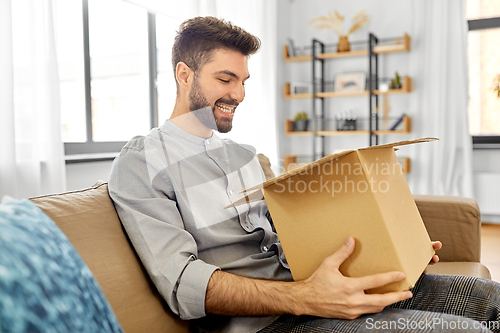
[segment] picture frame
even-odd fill
[[[348,73],[336,73],[334,79],[334,92],[360,92],[366,90],[366,72],[350,72]]]

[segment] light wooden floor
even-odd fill
[[[483,224],[481,228],[481,232],[482,236],[481,241],[481,261],[490,271],[493,280],[499,282],[500,282],[500,225],[496,224]]]

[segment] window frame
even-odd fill
[[[118,153],[127,141],[117,141],[97,142],[93,141],[92,115],[91,92],[91,76],[89,30],[89,11],[88,0],[82,0],[82,16],[84,52],[84,78],[85,110],[86,132],[86,142],[64,142],[65,156],[70,156],[65,163],[74,163],[75,160],[81,162],[85,160],[91,161],[102,160],[111,160],[114,158],[109,156],[109,153]],[[150,128],[158,127],[158,96],[156,84],[157,78],[157,57],[155,15],[147,12],[148,56],[148,79],[150,122]],[[106,155],[101,158],[97,157],[82,159],[73,159],[78,154]]]
[[[472,135],[473,143],[473,149],[496,148],[500,148],[500,135]],[[485,29],[500,28],[500,17],[493,17],[491,18],[486,18],[480,19],[468,20],[468,31],[485,30]]]

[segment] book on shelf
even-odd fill
[[[403,120],[406,115],[406,114],[403,113],[400,118],[398,118],[394,124],[389,128],[390,131],[394,131],[403,121]]]

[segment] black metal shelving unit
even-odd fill
[[[317,46],[319,46],[320,54],[323,54],[325,50],[325,45],[321,42],[313,38],[312,45],[312,88],[312,120],[313,150],[313,161],[317,160],[316,159],[317,153],[317,138],[320,142],[321,152],[320,157],[325,157],[325,136],[317,136],[318,129],[318,125],[316,109],[316,103],[318,99],[316,96],[318,86],[317,84],[316,71],[317,61],[320,65],[321,76],[318,80],[320,88],[320,92],[325,92],[324,68],[324,64],[325,60],[317,57]],[[320,96],[319,100],[321,105],[321,113],[319,119],[321,120],[320,124],[322,132],[324,130],[325,108],[324,98]]]
[[[375,109],[378,110],[379,100],[378,95],[374,95],[374,90],[378,89],[378,54],[374,53],[374,48],[378,43],[378,38],[374,34],[370,33],[369,36],[368,47],[369,45],[369,55],[368,59],[369,63],[368,87],[369,95],[369,119],[371,120],[369,123],[369,146],[378,145],[378,135],[374,134],[373,130],[379,130],[379,124],[378,113],[373,113],[373,105],[375,105]]]
[[[285,120],[285,130],[287,135],[312,136],[312,153],[309,158],[313,161],[326,155],[325,144],[332,142],[325,137],[340,135],[368,135],[368,146],[379,145],[379,135],[411,133],[411,118],[405,115],[401,117],[405,129],[397,131],[387,128],[381,122],[384,118],[380,118],[377,112],[379,108],[379,98],[380,94],[410,93],[412,89],[412,79],[404,76],[402,84],[399,88],[391,88],[383,93],[379,89],[379,82],[391,80],[393,78],[384,78],[379,76],[379,55],[391,53],[406,52],[411,51],[411,37],[405,33],[403,37],[379,38],[372,33],[368,33],[368,40],[350,42],[350,45],[359,49],[340,53],[336,51],[330,52],[331,48],[336,48],[337,44],[326,44],[317,39],[312,39],[312,43],[308,46],[300,48],[302,54],[305,49],[311,53],[289,56],[288,44],[284,46],[284,61],[289,62],[311,62],[312,68],[312,93],[297,93],[291,91],[290,83],[285,83],[284,90],[284,99],[310,99],[312,108],[310,131],[299,132],[293,131],[293,120]],[[326,61],[330,59],[352,57],[358,56],[368,60],[368,68],[365,91],[355,92],[347,94],[334,92],[331,88],[333,81],[325,80],[325,69]],[[332,119],[327,117],[325,98],[344,97],[346,96],[368,96],[368,106],[367,117],[362,117],[366,125],[365,130],[346,131],[338,132],[325,128],[330,126]],[[295,163],[297,155],[285,155],[284,162],[285,168],[290,163]],[[360,50],[359,46],[366,46]],[[401,122],[400,117],[396,118]]]
[[[317,57],[320,54],[324,54],[326,45],[317,39],[312,39],[312,80],[313,84],[312,97],[312,121],[313,149],[313,161],[316,160],[318,155],[320,158],[325,156],[325,136],[317,134],[319,126],[321,131],[324,131],[325,109],[324,97],[316,97],[317,92],[325,92],[325,83],[324,76],[325,59]],[[368,42],[368,55],[369,67],[367,79],[367,83],[369,95],[368,117],[369,121],[369,146],[378,145],[379,140],[378,135],[374,132],[379,130],[379,119],[378,114],[372,110],[378,110],[379,104],[379,95],[373,92],[378,89],[378,54],[374,52],[375,46],[379,43],[379,39],[370,32]],[[316,77],[317,66],[319,66],[321,74],[320,77]],[[318,114],[317,101],[320,100],[319,116]],[[318,153],[318,144],[320,148]]]

